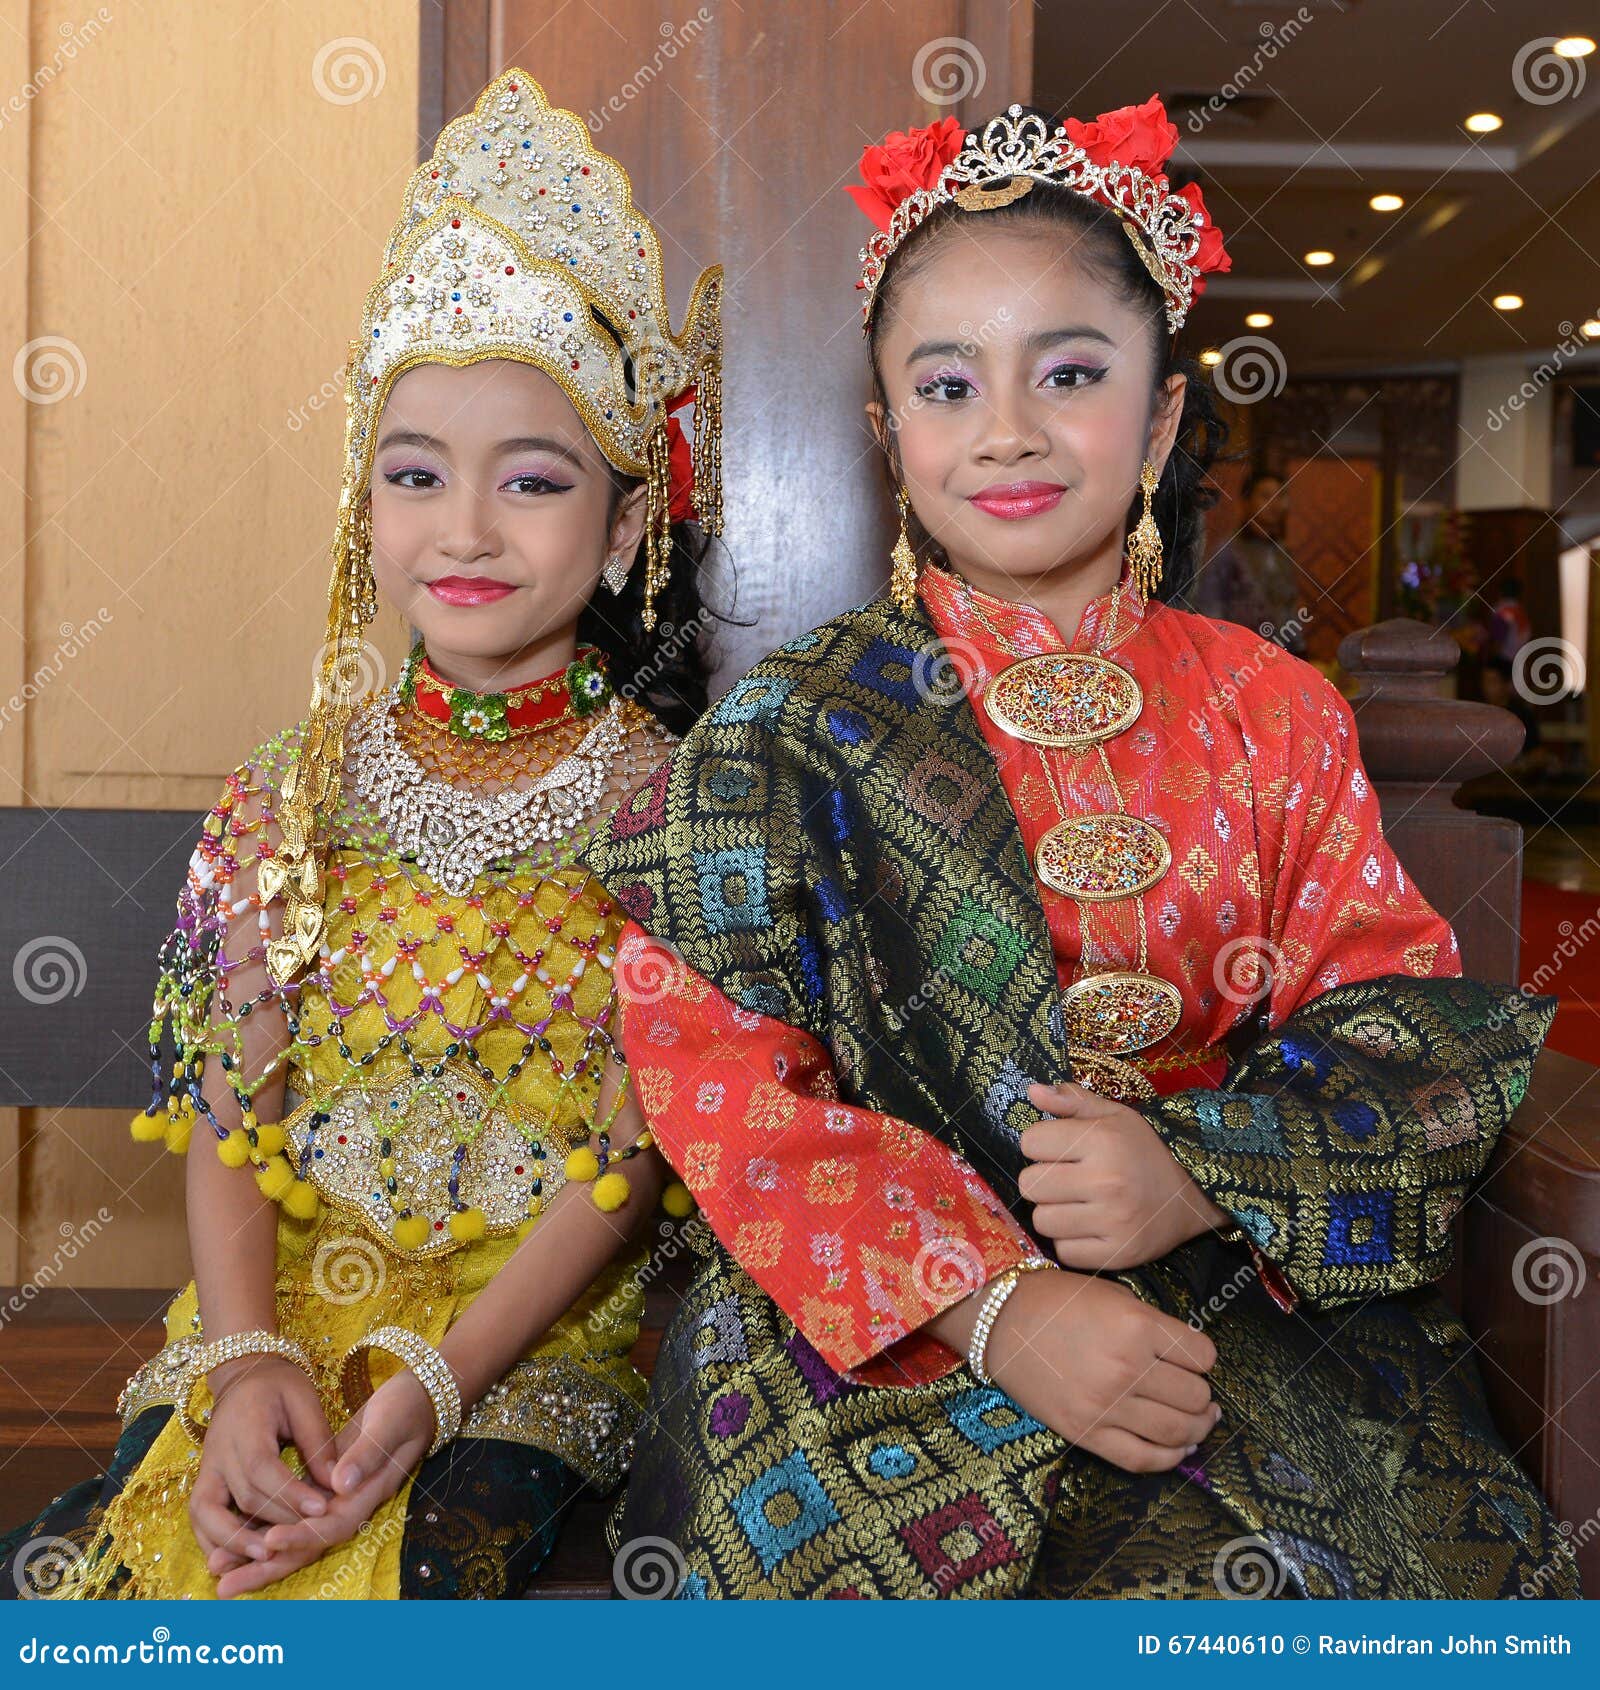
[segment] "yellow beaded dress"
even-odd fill
[[[255,869],[273,854],[278,784],[305,724],[263,743],[230,777],[203,827],[164,952],[152,1051],[169,1017],[178,1052],[174,1090],[158,1067],[163,1103],[135,1121],[135,1135],[233,1159],[219,1132],[216,1087],[233,1089],[248,1134],[267,1158],[256,1179],[278,1199],[276,1290],[279,1331],[308,1350],[334,1430],[342,1423],[336,1375],[347,1349],[371,1329],[397,1323],[436,1343],[519,1244],[558,1185],[568,1149],[589,1142],[612,1005],[611,963],[621,912],[575,857],[588,825],[537,858],[486,867],[457,893],[401,855],[382,816],[352,781],[331,824],[326,861],[326,928],[320,964],[285,989],[236,1000],[223,942],[231,924],[262,919]],[[627,1358],[639,1331],[641,1255],[618,1259],[468,1414],[460,1435],[377,1511],[368,1530],[264,1591],[270,1598],[510,1594],[548,1548],[561,1509],[582,1480],[607,1490],[626,1472],[645,1387]],[[157,1598],[215,1594],[185,1507],[201,1456],[172,1411],[185,1363],[203,1340],[193,1281],[170,1304],[165,1346],[131,1377],[118,1404],[125,1430],[106,1483],[87,1486],[77,1521],[61,1523],[70,1495],[29,1528],[35,1538],[52,1531],[76,1566],[59,1593]],[[616,702],[584,743],[608,729],[616,751],[606,772],[607,798],[634,784],[671,742],[645,710]],[[284,1119],[259,1123],[247,1102],[271,1076],[241,1069],[250,1017],[281,1016],[288,1025]],[[404,717],[398,686],[369,696],[357,710]],[[203,1383],[193,1397],[198,1419],[210,1399]]]

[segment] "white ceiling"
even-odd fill
[[[1246,311],[1267,309],[1289,373],[1447,364],[1472,354],[1545,353],[1600,310],[1600,56],[1556,61],[1543,43],[1573,33],[1600,39],[1600,4],[1593,0],[1426,0],[1139,0],[1116,5],[1040,0],[1035,21],[1035,101],[1049,110],[1082,118],[1160,93],[1181,133],[1173,172],[1199,177],[1234,262],[1231,275],[1213,278],[1190,319],[1197,340],[1219,345],[1244,333]],[[1468,135],[1461,120],[1480,109],[1499,113],[1505,126],[1487,138]],[[1406,196],[1402,211],[1379,215],[1366,202],[1381,190]],[[1301,256],[1313,247],[1331,248],[1338,261],[1323,270],[1305,266]],[[1523,295],[1524,308],[1507,314],[1489,303],[1502,291]],[[1237,93],[1209,111],[1206,103],[1231,83]]]

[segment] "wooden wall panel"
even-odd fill
[[[417,122],[417,10],[385,0],[352,0],[334,14],[314,0],[247,7],[183,6],[181,25],[155,0],[96,10],[53,0],[20,0],[0,34],[0,208],[7,236],[0,262],[0,672],[0,803],[205,809],[245,753],[304,712],[322,630],[342,439],[342,362],[414,158]],[[0,1114],[0,1281],[57,1285],[180,1285],[188,1274],[180,1162],[129,1140],[126,1110]],[[404,653],[404,628],[390,614],[377,633],[391,663]],[[12,985],[12,956],[0,957],[0,1014]]]

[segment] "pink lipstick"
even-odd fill
[[[971,497],[969,502],[988,514],[1007,520],[1019,520],[1053,510],[1067,491],[1062,485],[1035,481],[1025,481],[1012,484],[992,486]]]
[[[494,602],[516,591],[512,585],[487,578],[448,576],[428,583],[428,591],[443,603],[460,606],[475,606]]]

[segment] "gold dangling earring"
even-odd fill
[[[918,564],[908,535],[908,496],[902,488],[896,490],[900,525],[899,533],[891,554],[890,592],[898,608],[906,615],[912,615],[916,607]]]
[[[1152,500],[1158,484],[1158,472],[1147,458],[1142,465],[1140,483],[1144,499],[1143,513],[1129,538],[1128,549],[1133,585],[1143,601],[1147,601],[1154,595],[1162,578],[1164,555],[1160,533],[1152,514]]]

